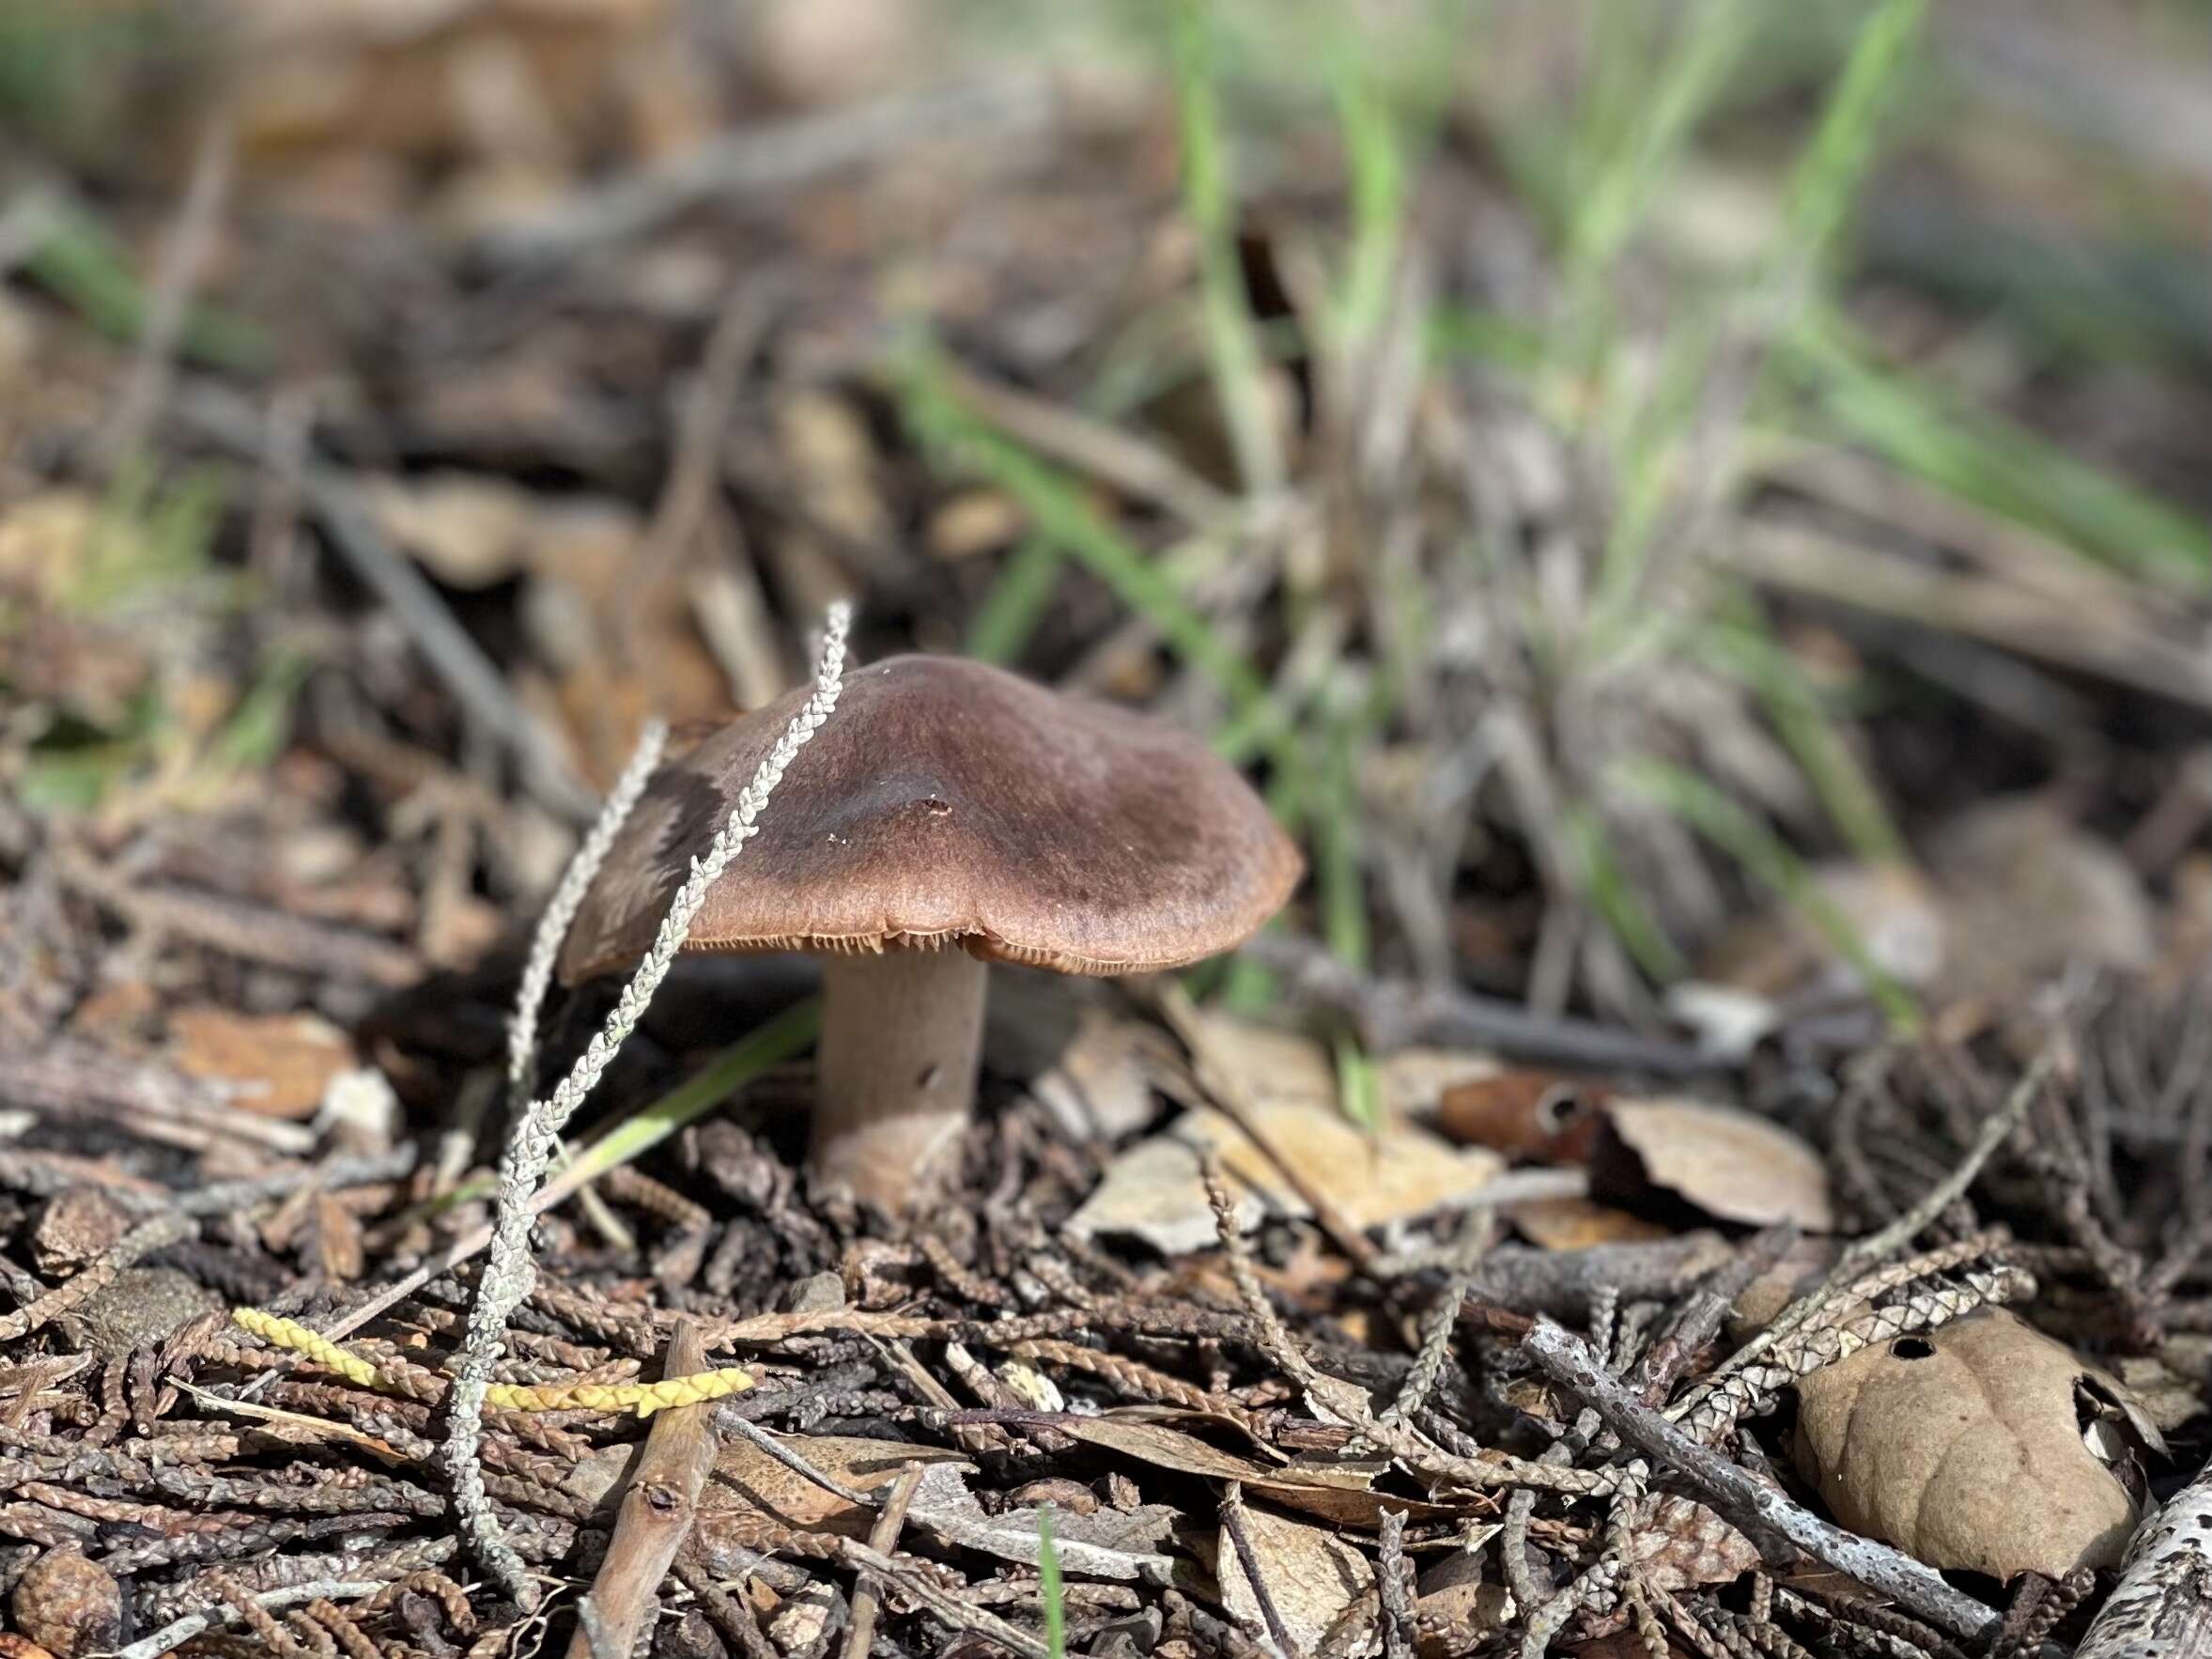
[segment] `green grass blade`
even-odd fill
[[[1064,1659],[1066,1651],[1065,1602],[1062,1575],[1053,1534],[1051,1519],[1052,1507],[1049,1503],[1041,1507],[1038,1515],[1040,1589],[1044,1627],[1044,1642],[1049,1659]]]
[[[1217,687],[1237,715],[1252,721],[1270,753],[1279,756],[1287,747],[1282,738],[1283,722],[1257,669],[1224,642],[1151,560],[1096,512],[1072,480],[967,411],[924,357],[901,379],[906,420],[927,445],[963,472],[994,484],[1020,504],[1038,534],[1078,561],[1130,610],[1147,618],[1174,652]]]
[[[1210,366],[1241,474],[1246,488],[1266,492],[1279,487],[1286,477],[1261,348],[1236,241],[1236,211],[1228,176],[1227,145],[1219,101],[1210,0],[1171,0],[1173,65],[1182,138],[1183,201],[1197,236],[1203,313]]]
[[[1689,965],[1625,873],[1597,812],[1586,801],[1571,804],[1562,818],[1576,879],[1589,903],[1641,971],[1659,985],[1681,978]]]
[[[1926,12],[1926,0],[1882,0],[1855,36],[1843,70],[1825,105],[1818,129],[1794,167],[1788,190],[1787,255],[1816,267],[1826,260],[1842,227],[1855,205],[1870,169],[1899,83],[1913,62],[1912,48],[1919,38]]]
[[[1853,855],[1867,862],[1897,862],[1908,857],[1905,843],[1881,801],[1880,793],[1829,717],[1797,657],[1772,637],[1752,594],[1740,590],[1723,606],[1729,618],[1702,631],[1701,654],[1706,661],[1736,676],[1756,690],[1771,725],[1819,798],[1826,814]]]
[[[2212,580],[2212,533],[2198,517],[2069,454],[2054,443],[1997,415],[1969,407],[1920,377],[1884,364],[1871,345],[1840,314],[1824,310],[1807,315],[1782,343],[1780,356],[1788,374],[1811,397],[1826,431],[1864,444],[1899,471],[2007,519],[2027,524],[2132,576],[2197,594]]]
[[[1013,663],[1021,657],[1052,598],[1067,558],[1059,543],[1038,535],[1025,537],[1007,557],[993,584],[969,621],[966,654],[979,660],[1001,664]]]
[[[771,1067],[802,1055],[817,1039],[820,1023],[819,1000],[809,999],[770,1018],[735,1044],[724,1048],[690,1079],[631,1114],[582,1150],[559,1176],[580,1185],[626,1164],[725,1102],[733,1093],[765,1075]]]
[[[1802,916],[1858,974],[1894,1029],[1904,1034],[1919,1030],[1920,1014],[1910,995],[1876,963],[1848,918],[1821,892],[1799,858],[1738,802],[1705,779],[1669,763],[1647,757],[1623,761],[1608,770],[1613,782],[1679,817]]]
[[[1397,111],[1377,81],[1355,30],[1344,29],[1331,55],[1331,89],[1347,161],[1352,235],[1348,260],[1337,304],[1337,328],[1340,340],[1353,343],[1372,337],[1387,315],[1403,227],[1408,182],[1407,163]]]
[[[1683,12],[1678,43],[1655,71],[1601,76],[1585,119],[1586,147],[1604,151],[1602,158],[1579,170],[1582,189],[1567,225],[1567,259],[1572,286],[1587,285],[1611,265],[1640,228],[1659,194],[1658,187],[1727,83],[1730,72],[1757,31],[1767,9],[1754,0],[1703,0]],[[1599,8],[1600,28],[1621,30],[1621,9]]]
[[[124,251],[94,215],[63,201],[49,198],[39,203],[47,232],[23,258],[23,270],[98,332],[123,342],[135,339],[148,314],[149,298],[131,270]],[[207,366],[241,374],[264,373],[274,360],[274,350],[267,333],[241,316],[204,305],[189,307],[177,345],[181,356]]]

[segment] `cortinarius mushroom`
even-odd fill
[[[785,775],[752,840],[708,894],[688,939],[695,952],[810,952],[823,956],[824,1011],[811,1159],[814,1173],[893,1212],[906,1208],[940,1171],[970,1112],[978,1071],[988,959],[1007,960],[1074,974],[1110,975],[1182,968],[1239,944],[1279,908],[1302,873],[1300,857],[1244,780],[1191,736],[1124,709],[1072,699],[992,667],[958,659],[905,656],[850,674],[836,712]],[[615,844],[573,924],[559,966],[567,984],[635,964],[648,948],[671,896],[807,694],[805,688],[736,720],[657,773]]]

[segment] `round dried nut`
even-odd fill
[[[60,1659],[114,1649],[121,1641],[122,1594],[117,1579],[72,1547],[49,1550],[28,1568],[14,1589],[10,1609],[17,1628]]]

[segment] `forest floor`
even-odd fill
[[[2081,1644],[2144,1515],[2204,1465],[2212,1351],[2212,335],[2202,246],[2212,90],[2201,6],[1465,4],[1121,8],[599,0],[231,1],[205,37],[164,6],[17,0],[0,39],[0,1652],[347,1654],[1159,1655],[2025,1656]],[[943,1201],[901,1222],[806,1179],[816,974],[801,957],[683,957],[564,1131],[535,1221],[467,1495],[444,1407],[486,1278],[503,1149],[609,1018],[620,981],[517,1000],[547,902],[652,718],[692,735],[805,683],[840,599],[855,667],[903,650],[967,655],[1197,732],[1261,789],[1309,869],[1284,914],[1239,952],[1179,975],[1117,983],[995,967],[981,1109]],[[695,1403],[631,1386],[738,1367]]]

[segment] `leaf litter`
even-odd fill
[[[2025,306],[1968,335],[1885,211],[1865,224],[1898,286],[1755,329],[1790,399],[1624,310],[1617,340],[1586,339],[1593,250],[1633,232],[1526,201],[1467,160],[1539,74],[1466,94],[1435,154],[1384,141],[1345,182],[1319,148],[1242,219],[1163,147],[1207,145],[1206,40],[1182,39],[1178,105],[1137,58],[1092,51],[1049,100],[1016,75],[919,91],[907,77],[960,37],[863,4],[766,7],[742,44],[702,46],[657,0],[288,8],[241,0],[270,54],[230,94],[228,139],[155,130],[224,106],[188,76],[162,109],[49,131],[0,218],[0,1564],[9,1631],[51,1652],[504,1652],[587,1629],[636,1419],[494,1406],[478,1447],[487,1509],[549,1604],[535,1627],[462,1541],[446,1435],[506,1121],[503,1023],[531,922],[645,716],[709,720],[783,691],[828,600],[862,597],[861,655],[966,648],[1200,729],[1274,790],[1317,872],[1281,927],[1205,985],[1198,1042],[1155,996],[1029,983],[994,1009],[984,1117],[947,1202],[906,1228],[806,1187],[796,1165],[805,974],[776,959],[684,963],[617,1057],[565,1159],[626,1121],[633,1153],[553,1190],[494,1370],[500,1388],[656,1388],[682,1321],[751,1388],[699,1404],[718,1441],[645,1639],[663,1654],[1046,1651],[1045,1526],[1069,1645],[1098,1655],[1859,1652],[1933,1659],[2081,1644],[2132,1531],[2204,1456],[2212,1289],[2201,743],[2173,714],[2205,705],[2192,589],[2089,566],[2094,552],[2194,545],[2157,493],[2205,476],[2192,370],[2074,386]],[[1803,194],[1720,192],[1694,146],[1682,189],[1737,209],[1664,225],[1670,260],[1737,259]],[[333,1331],[367,1375],[240,1330],[240,1306]],[[1936,384],[1886,360],[1956,369],[2003,410],[1927,434]],[[548,1054],[565,1064],[600,1012],[590,995],[549,1010]],[[1999,197],[2019,183],[1964,142],[1945,177]],[[1539,64],[1570,41],[1508,18],[1493,45]],[[1337,183],[1370,215],[1337,289]],[[1658,362],[1710,393],[1640,406],[1637,376]],[[1670,144],[1631,131],[1603,206]],[[1418,173],[1422,211],[1381,234],[1399,165]],[[2050,431],[2151,481],[2056,465]],[[111,461],[110,424],[146,440],[145,474]],[[1651,756],[1684,768],[1656,793],[1623,773]],[[1322,99],[1362,132],[1360,85]]]

